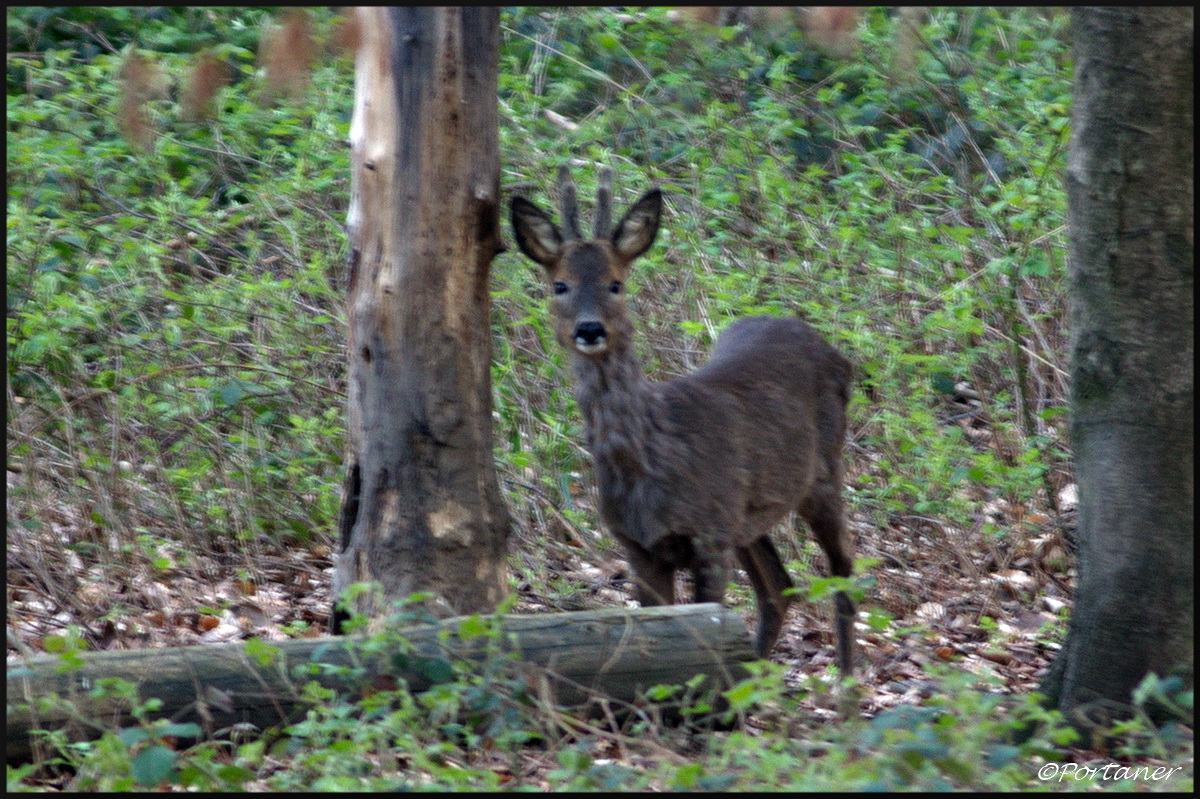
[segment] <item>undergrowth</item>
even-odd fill
[[[1065,16],[1031,9],[935,9],[907,37],[887,10],[867,11],[856,56],[831,61],[790,31],[683,30],[661,10],[507,9],[501,18],[500,85],[502,189],[543,202],[558,165],[571,162],[583,198],[592,198],[598,163],[616,169],[618,208],[654,184],[664,187],[668,210],[658,242],[630,279],[640,355],[654,380],[694,369],[726,323],[747,313],[802,314],[855,363],[857,384],[850,410],[847,502],[860,553],[871,560],[865,681],[905,686],[872,703],[873,718],[831,724],[819,711],[826,684],[795,667],[830,646],[795,635],[781,642],[787,657],[739,689],[755,725],[700,737],[649,722],[608,731],[552,708],[518,703],[493,735],[428,722],[430,712],[460,707],[481,678],[462,671],[432,694],[313,698],[308,718],[275,743],[168,745],[181,731],[151,724],[62,748],[58,762],[9,772],[10,789],[65,774],[70,787],[115,790],[170,782],[198,789],[564,788],[571,789],[1012,789],[1039,786],[1031,764],[1068,742],[1052,715],[1000,692],[1028,688],[1033,675],[949,669],[915,681],[897,647],[934,651],[920,666],[941,661],[951,635],[960,654],[1022,642],[1043,659],[1063,625],[1037,598],[1069,603],[1073,478],[1065,429],[1065,158],[1070,66]],[[344,391],[343,229],[349,182],[348,132],[353,94],[350,60],[329,49],[300,97],[274,103],[259,92],[255,51],[268,9],[8,9],[7,224],[8,626],[23,650],[47,651],[69,638],[88,648],[320,634],[329,608],[329,565],[340,499]],[[516,524],[510,548],[514,590],[524,610],[595,608],[625,601],[620,555],[599,529],[577,411],[545,308],[541,277],[511,249],[493,262],[495,458]],[[187,121],[177,100],[191,55],[205,48],[232,69],[213,120]],[[161,90],[147,100],[150,145],[121,136],[121,72],[135,46],[152,62]],[[784,541],[783,558],[806,575],[824,568],[804,538]],[[1140,757],[1163,757],[1174,744],[1148,734],[1134,747]],[[314,10],[314,36],[328,41],[336,20]],[[1025,744],[1004,743],[1030,720],[1045,722]],[[1029,644],[1008,620],[1047,625]]]
[[[474,616],[462,623],[461,638],[484,638],[491,653],[482,661],[436,660],[432,687],[415,691],[400,678],[393,688],[343,693],[310,682],[308,663],[292,668],[298,698],[309,710],[271,735],[241,735],[233,727],[199,743],[200,725],[152,718],[158,701],[140,699],[136,685],[119,679],[103,681],[91,693],[132,711],[134,725],[104,730],[95,740],[71,743],[57,732],[40,739],[41,762],[8,769],[10,791],[52,781],[67,790],[129,791],[134,789],[237,790],[510,790],[514,789],[738,791],[887,790],[1021,790],[1039,786],[1077,787],[1190,786],[1191,772],[1170,763],[1187,744],[1187,729],[1173,722],[1156,728],[1144,710],[1145,702],[1165,698],[1164,686],[1149,678],[1139,690],[1135,715],[1113,731],[1124,744],[1106,758],[1080,762],[1067,754],[1079,735],[1054,711],[1045,711],[1038,695],[1012,696],[994,674],[974,675],[946,666],[929,669],[926,702],[894,706],[871,717],[813,718],[809,700],[827,701],[834,689],[816,674],[791,687],[782,665],[762,661],[751,665],[752,675],[723,692],[726,710],[713,711],[711,700],[681,705],[695,725],[663,725],[654,700],[676,695],[671,686],[652,686],[638,705],[607,704],[604,714],[583,714],[549,705],[531,689],[530,670],[503,650],[500,626]],[[355,640],[360,653],[405,651],[403,633],[389,632]],[[270,648],[255,640],[246,644],[247,655],[269,665]],[[75,666],[77,637],[61,646],[64,669]]]

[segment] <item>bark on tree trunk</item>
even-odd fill
[[[1182,674],[1191,685],[1194,655],[1193,404],[1193,11],[1190,7],[1160,8],[1074,8],[1076,78],[1068,170],[1072,318],[1072,433],[1080,493],[1079,580],[1068,639],[1041,689],[1081,727],[1123,713],[1133,689],[1147,673]]]
[[[249,656],[245,643],[83,654],[81,667],[64,673],[58,656],[42,656],[8,667],[7,757],[10,764],[29,761],[36,743],[35,729],[63,730],[70,741],[97,737],[103,729],[136,725],[127,700],[101,698],[91,691],[102,679],[119,678],[137,683],[140,700],[159,699],[162,705],[147,716],[201,724],[207,735],[235,724],[251,724],[260,729],[291,723],[311,705],[301,687],[310,680],[351,696],[375,689],[395,689],[401,680],[410,692],[422,692],[434,684],[431,673],[450,680],[449,661],[484,662],[493,646],[502,654],[516,653],[509,665],[541,699],[579,709],[598,699],[637,703],[646,689],[658,684],[680,685],[706,674],[706,686],[726,688],[749,675],[741,665],[755,657],[741,613],[712,603],[626,610],[620,609],[500,618],[499,636],[462,637],[463,618],[400,630],[394,647],[368,654],[350,638],[278,641],[266,663]],[[346,668],[346,673],[313,667],[316,662]],[[72,704],[50,701],[55,696]]]
[[[352,188],[349,216],[349,386],[346,478],[341,521],[342,547],[334,577],[335,594],[358,582],[379,582],[383,595],[364,595],[354,602],[360,613],[377,618],[396,600],[420,590],[437,595],[429,608],[440,615],[492,611],[507,593],[505,548],[509,523],[493,465],[490,376],[491,342],[488,283],[490,262],[500,249],[497,84],[498,10],[494,8],[356,8],[359,38],[356,60],[356,98],[351,132]],[[344,616],[334,612],[335,633]]]

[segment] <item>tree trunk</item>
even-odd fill
[[[303,697],[302,686],[310,680],[352,696],[371,690],[396,688],[399,679],[412,692],[425,691],[437,681],[452,679],[449,661],[483,662],[492,646],[500,653],[516,653],[510,664],[528,687],[556,704],[579,708],[597,697],[635,703],[650,686],[684,684],[701,674],[709,676],[706,686],[726,688],[749,675],[740,664],[755,658],[742,614],[713,604],[502,617],[498,635],[462,636],[464,618],[399,631],[396,647],[368,654],[349,639],[314,639],[277,642],[263,662],[248,654],[246,643],[83,654],[81,668],[61,673],[59,656],[42,656],[8,667],[7,757],[10,763],[29,761],[34,743],[31,729],[64,730],[71,741],[95,737],[104,729],[135,725],[127,700],[101,699],[89,689],[108,677],[135,682],[140,700],[159,699],[162,705],[147,717],[199,723],[208,733],[248,722],[260,729],[285,724],[302,717],[310,702]],[[343,674],[327,669],[304,670],[315,662],[347,668]],[[71,701],[71,706],[46,700],[56,696]]]
[[[1076,75],[1068,169],[1072,351],[1072,427],[1080,499],[1078,588],[1068,638],[1041,690],[1081,727],[1127,713],[1132,691],[1147,673],[1182,675],[1188,686],[1192,682],[1194,634],[1193,423],[1193,12],[1190,8],[1074,8]]]
[[[493,464],[490,375],[489,265],[500,249],[497,84],[498,10],[494,8],[357,8],[356,98],[351,131],[352,187],[349,214],[348,442],[341,522],[342,544],[333,582],[336,596],[353,583],[376,582],[383,591],[355,599],[356,610],[370,617],[380,617],[397,600],[419,590],[436,595],[429,609],[440,615],[491,611],[507,593],[505,550],[508,522]],[[334,612],[335,633],[345,616]]]

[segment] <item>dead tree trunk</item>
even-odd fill
[[[1076,73],[1067,179],[1070,230],[1072,355],[1072,433],[1079,485],[1079,583],[1068,637],[1041,690],[1081,728],[1128,714],[1132,691],[1148,672],[1192,680],[1194,651],[1193,368],[1193,267],[1194,161],[1193,8],[1114,7],[1073,9]]]
[[[162,705],[150,716],[200,724],[208,735],[236,724],[267,728],[293,722],[309,705],[302,688],[311,679],[352,699],[360,693],[402,686],[415,693],[434,685],[431,674],[453,680],[450,662],[482,662],[493,647],[499,657],[513,656],[508,664],[537,697],[582,711],[593,701],[637,702],[651,685],[681,685],[704,674],[706,687],[726,688],[748,675],[741,664],[755,658],[744,621],[739,612],[713,604],[502,617],[497,635],[460,636],[463,619],[448,619],[433,625],[398,630],[395,646],[368,655],[349,638],[279,641],[262,660],[249,656],[245,643],[112,652],[86,653],[81,668],[63,672],[57,656],[42,656],[8,666],[7,756],[10,764],[31,759],[36,740],[31,730],[64,730],[71,741],[95,737],[104,730],[134,725],[127,700],[101,698],[92,690],[107,677],[135,682],[140,700],[159,699]],[[319,663],[347,668],[344,673],[312,666]]]
[[[429,608],[440,615],[494,610],[507,592],[505,550],[509,522],[493,465],[490,376],[491,343],[488,283],[490,262],[500,249],[497,84],[498,10],[494,8],[357,8],[356,98],[351,133],[352,193],[347,225],[349,234],[348,433],[341,529],[342,542],[334,579],[335,595],[353,583],[379,583],[382,594],[365,594],[354,602],[359,613],[381,616],[394,601],[421,590],[437,596]],[[334,612],[334,631],[345,616]]]

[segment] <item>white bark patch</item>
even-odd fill
[[[451,501],[428,515],[428,528],[435,539],[452,539],[463,545],[471,544],[471,537],[468,525],[471,519],[471,515],[468,509],[457,503]]]
[[[382,210],[391,207],[396,193],[394,163],[399,120],[389,38],[390,22],[385,8],[360,8],[355,11],[358,16],[358,27],[363,32],[362,41],[356,52],[355,99],[349,135],[351,154],[351,193],[347,216],[347,231],[351,246],[359,250],[369,260],[377,257],[377,253],[391,253],[397,250],[392,240],[395,227]],[[394,269],[381,269],[381,282],[395,283]]]

